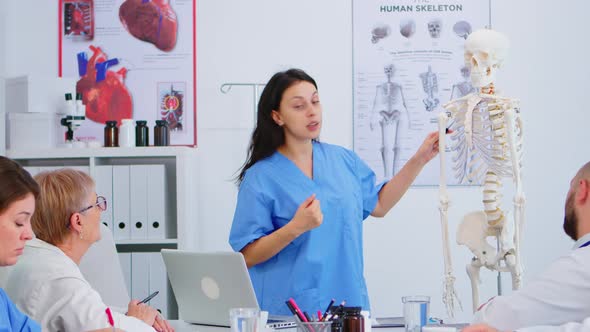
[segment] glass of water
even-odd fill
[[[403,296],[402,301],[404,306],[404,310],[405,328],[406,332],[421,332],[421,329],[427,322],[429,314],[429,308],[430,296]]]
[[[260,330],[259,321],[260,311],[256,308],[232,308],[229,313],[230,317],[231,332],[256,332]]]

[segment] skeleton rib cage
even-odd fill
[[[505,124],[505,110],[514,109],[516,114],[513,134],[515,138],[518,164],[520,170],[522,163],[522,128],[518,106],[518,102],[510,99],[482,98],[471,111],[467,109],[477,96],[472,94],[468,98],[457,100],[453,105],[448,105],[449,115],[452,121],[449,127],[453,132],[450,136],[449,150],[454,154],[452,158],[454,175],[459,183],[477,184],[482,183],[486,173],[490,171],[502,178],[513,178],[511,155]]]

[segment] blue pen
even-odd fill
[[[330,310],[330,309],[334,303],[335,301],[335,299],[332,299],[330,302],[323,315],[321,321],[324,321],[328,318],[326,318]]]

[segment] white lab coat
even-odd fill
[[[10,275],[5,288],[6,292],[14,302],[22,311],[41,324],[43,331],[86,331],[110,327],[105,310],[107,306],[102,300],[100,296],[84,278],[76,264],[57,247],[38,239],[33,239],[27,243],[23,254]],[[123,330],[129,331],[154,332],[152,327],[133,317],[129,317],[112,309],[115,326]]]
[[[518,329],[518,332],[590,332],[590,318],[586,318],[582,323],[577,323],[573,322],[564,324],[560,326],[538,326],[526,328]]]
[[[502,331],[519,329],[524,327],[550,325],[555,328],[568,322],[583,322],[590,314],[590,246],[582,248],[579,247],[590,240],[590,234],[586,234],[575,243],[574,248],[568,255],[563,256],[555,261],[542,273],[537,277],[524,285],[521,289],[509,295],[494,298],[477,311],[474,318],[475,323],[486,323]],[[590,325],[584,328],[588,329]]]

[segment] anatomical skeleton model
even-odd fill
[[[445,133],[448,121],[453,132],[450,135],[450,150],[457,152],[453,158],[455,177],[460,180],[484,184],[483,191],[483,200],[484,210],[472,212],[464,216],[457,230],[457,243],[468,247],[474,255],[467,267],[467,272],[471,282],[473,307],[474,312],[479,305],[479,294],[478,289],[480,269],[484,267],[494,271],[511,273],[513,290],[521,286],[522,271],[520,257],[521,230],[524,222],[524,196],[521,177],[522,139],[522,125],[517,100],[496,95],[494,84],[496,72],[503,62],[508,49],[508,40],[500,33],[490,30],[481,30],[471,33],[465,44],[465,60],[471,71],[471,81],[477,91],[443,105],[447,111],[438,115],[441,169],[439,194],[445,268],[445,278],[443,298],[448,313],[452,318],[456,296],[448,240],[448,215],[449,197],[446,189],[445,158]],[[510,234],[507,212],[500,208],[503,178],[511,178],[515,184],[514,211],[514,235]],[[487,242],[488,237],[495,239],[496,248]]]
[[[401,128],[400,124],[404,124],[409,127],[409,118],[403,92],[402,86],[391,81],[395,73],[395,68],[392,63],[384,67],[384,72],[387,77],[387,82],[380,84],[376,87],[376,94],[373,107],[370,118],[370,129],[374,130],[379,122],[381,129],[382,146],[381,151],[384,168],[384,177],[388,179],[392,177],[398,164],[400,146],[399,145],[399,133]]]

